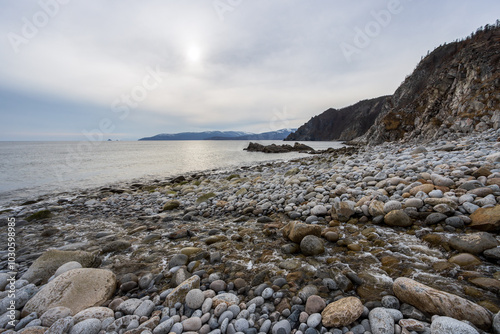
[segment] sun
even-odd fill
[[[201,52],[198,46],[192,46],[188,49],[187,54],[187,59],[192,62],[199,62],[201,57]]]

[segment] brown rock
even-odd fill
[[[75,324],[84,320],[94,318],[101,320],[101,321],[105,319],[110,317],[114,317],[114,312],[111,308],[103,307],[92,307],[81,311],[74,315],[74,320]]]
[[[472,219],[472,223],[469,225],[473,228],[484,231],[500,231],[500,205],[496,205],[495,207],[491,208],[480,208],[475,211],[470,217]]]
[[[475,278],[469,279],[469,282],[481,288],[492,291],[498,293],[500,293],[500,281],[496,279],[484,277],[479,277]]]
[[[381,201],[373,200],[370,205],[368,210],[371,216],[374,217],[385,215],[384,207],[384,203]]]
[[[305,236],[309,235],[313,235],[319,237],[321,236],[321,227],[318,225],[306,224],[298,222],[291,222],[283,228],[283,234],[290,240],[294,242],[299,244]]]
[[[115,291],[116,287],[116,277],[110,270],[82,268],[83,269],[76,269],[63,273],[51,281],[32,298],[28,301],[23,310],[23,316],[27,315],[32,312],[36,312],[41,315],[47,310],[53,307],[60,306],[68,307],[75,314],[90,307],[98,306],[111,298]]]
[[[346,326],[352,323],[358,319],[363,312],[363,305],[360,299],[353,297],[346,297],[348,298],[343,298],[327,305],[321,314],[322,316],[322,322],[324,326],[328,328],[335,327],[339,327]]]
[[[19,331],[18,333],[29,334],[44,334],[48,329],[48,327],[36,326],[31,327],[25,328]]]
[[[393,210],[391,211],[385,215],[384,220],[385,223],[390,226],[408,227],[412,225],[412,222],[409,216],[402,210]]]
[[[491,178],[487,180],[487,185],[499,185],[500,187],[500,178]]]
[[[488,168],[484,167],[480,167],[475,171],[471,174],[476,178],[483,176],[487,177],[492,174],[490,170]]]
[[[468,253],[462,253],[456,255],[452,257],[448,260],[451,264],[452,263],[456,264],[462,267],[472,266],[479,265],[482,263],[480,259],[473,255]]]
[[[483,187],[474,189],[468,191],[468,195],[469,194],[477,195],[479,197],[485,197],[493,193],[493,191],[491,188],[487,187]]]
[[[491,325],[492,320],[488,311],[482,307],[461,297],[432,288],[408,278],[404,278],[400,277],[394,281],[393,288],[396,297],[401,301],[412,305],[418,309],[433,315],[437,315],[448,316],[460,320],[467,320],[479,327],[485,329],[489,329]]]
[[[427,194],[435,188],[433,184],[422,184],[411,189],[410,192],[411,195],[414,196],[420,191],[422,191]]]
[[[172,307],[178,302],[183,303],[185,302],[185,298],[188,292],[193,289],[199,289],[200,285],[200,276],[194,275],[181,283],[167,296],[165,300],[164,305],[168,307]]]
[[[213,302],[213,306],[214,308],[223,303],[227,304],[227,306],[236,305],[238,305],[240,301],[238,297],[238,296],[235,295],[231,293],[221,293],[223,294],[219,294],[212,298]]]
[[[305,312],[309,314],[318,313],[322,312],[326,306],[326,301],[325,303],[324,299],[317,295],[311,295],[313,296],[309,296],[306,302],[305,308]]]

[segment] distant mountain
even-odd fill
[[[258,134],[248,134],[240,136],[234,137],[214,137],[208,139],[210,140],[282,140],[298,129],[282,129],[276,131],[266,132]]]
[[[206,140],[210,138],[216,137],[225,138],[231,138],[243,136],[251,134],[251,133],[239,131],[207,131],[203,132],[187,132],[172,134],[159,134],[151,137],[147,137],[139,139],[139,141],[154,140]]]
[[[195,132],[187,132],[172,134],[160,134],[150,137],[141,138],[140,141],[155,140],[283,140],[292,132],[296,131],[296,129],[283,129],[275,131],[257,134],[239,131],[217,131]]]

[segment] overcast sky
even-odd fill
[[[436,0],[333,0],[329,1],[293,0],[142,0],[44,0],[36,1],[0,0],[0,140],[81,140],[86,138],[131,140],[160,133],[173,133],[186,131],[231,130],[262,132],[298,126],[331,107],[342,108],[363,99],[391,94],[414,68],[423,55],[443,43],[467,36],[481,26],[495,21],[500,10],[500,1]]]

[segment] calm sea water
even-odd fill
[[[190,172],[227,168],[255,164],[259,162],[275,160],[287,160],[308,155],[299,153],[271,154],[243,151],[249,142],[245,141],[138,141],[131,142],[0,142],[0,207],[5,207],[6,203],[16,200],[35,198],[44,194],[64,192],[103,186],[126,181],[150,179],[161,179]],[[323,149],[342,146],[340,142],[304,142],[315,149]],[[284,144],[280,141],[261,141],[262,144]]]

